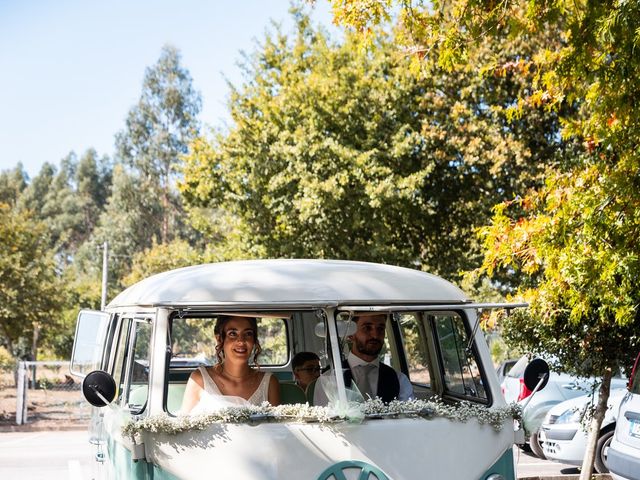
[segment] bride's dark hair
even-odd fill
[[[218,316],[214,330],[216,336],[217,342],[215,349],[216,351],[216,356],[219,364],[222,364],[224,360],[224,353],[223,349],[226,336],[226,332],[225,325],[231,320],[235,318],[245,319],[249,321],[252,332],[253,330],[254,340],[254,353],[251,362],[259,367],[257,360],[257,358],[262,351],[258,336],[257,318],[249,317],[229,315]]]

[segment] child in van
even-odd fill
[[[296,384],[304,391],[306,391],[308,385],[320,376],[321,371],[319,355],[313,352],[299,352],[292,358],[292,368]]]

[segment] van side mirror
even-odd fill
[[[539,390],[543,389],[546,385],[548,383],[550,370],[547,362],[540,358],[536,358],[530,362],[524,370],[523,379],[525,385],[530,391]],[[540,383],[541,379],[543,383]]]
[[[96,370],[89,373],[84,379],[82,385],[82,392],[86,400],[92,405],[96,407],[103,407],[111,403],[115,397],[116,391],[116,385],[115,381],[111,375],[101,370]]]

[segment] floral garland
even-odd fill
[[[174,417],[164,414],[151,416],[127,422],[122,428],[123,435],[138,443],[142,432],[162,433],[172,435],[188,431],[203,430],[215,423],[256,424],[266,422],[302,422],[331,423],[349,421],[361,421],[362,417],[353,419],[343,415],[338,415],[333,408],[300,404],[272,406],[266,402],[259,406],[228,407],[209,413],[197,415],[185,415]],[[370,399],[358,405],[356,410],[362,413],[364,418],[403,417],[424,418],[428,419],[438,417],[464,423],[471,419],[475,419],[481,424],[488,424],[496,431],[500,431],[506,419],[521,420],[522,414],[520,406],[514,403],[505,407],[494,409],[464,401],[457,404],[446,404],[439,398],[432,400],[422,400],[394,401],[386,403],[379,399]]]

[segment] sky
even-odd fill
[[[140,97],[145,69],[157,62],[163,45],[170,44],[178,48],[182,55],[182,65],[189,70],[195,88],[202,94],[203,106],[200,118],[204,124],[216,128],[224,125],[229,119],[225,103],[229,93],[225,78],[238,86],[243,78],[237,64],[241,59],[241,51],[252,52],[267,30],[272,29],[271,21],[279,22],[287,33],[292,26],[288,0],[0,0],[0,170],[13,169],[20,161],[31,179],[46,161],[58,166],[61,159],[73,150],[80,156],[87,148],[95,148],[99,155],[113,155],[115,134],[124,128],[127,113]],[[332,30],[330,8],[326,0],[317,0],[312,15],[313,21]]]

